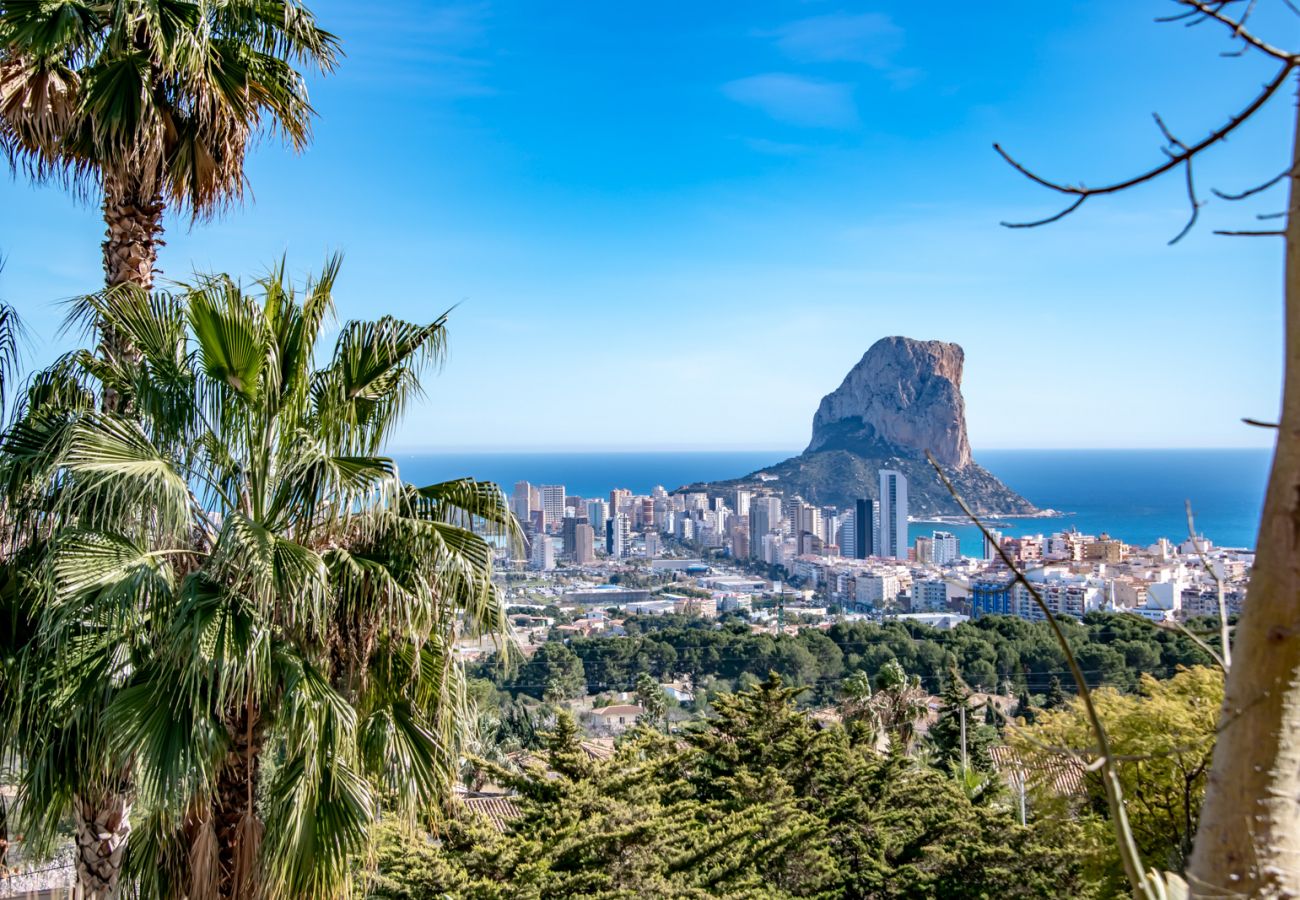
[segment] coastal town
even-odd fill
[[[991,613],[1041,621],[1047,612],[1079,618],[1090,613],[1131,614],[1163,625],[1242,611],[1254,554],[1248,549],[1217,547],[1200,535],[1160,539],[1147,547],[1129,544],[1116,536],[1075,532],[1010,536],[988,528],[978,555],[963,553],[955,534],[908,520],[907,480],[900,472],[880,470],[880,500],[863,498],[848,508],[810,505],[800,497],[736,489],[729,497],[656,488],[646,496],[615,488],[606,499],[567,495],[564,485],[515,484],[509,502],[524,528],[525,548],[500,550],[508,603],[517,608],[556,606],[579,613],[575,631],[598,632],[613,628],[618,616],[680,614],[712,618],[723,612],[742,612],[763,629],[821,627],[839,620],[906,618],[946,628]],[[532,621],[525,615],[515,624],[527,627]],[[547,628],[534,626],[534,639]]]

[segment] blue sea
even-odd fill
[[[1271,453],[1261,449],[1175,450],[993,450],[975,453],[979,462],[1040,508],[1059,510],[1067,515],[1049,518],[1009,520],[1010,527],[1000,529],[1008,535],[1046,533],[1072,527],[1089,534],[1106,533],[1130,543],[1146,545],[1163,536],[1176,541],[1186,537],[1185,501],[1192,501],[1198,531],[1220,546],[1253,548]],[[794,452],[458,452],[397,455],[402,477],[417,484],[465,476],[498,482],[508,492],[515,481],[565,485],[568,493],[586,497],[606,497],[615,486],[646,494],[657,484],[672,489],[688,483],[739,477],[792,456]],[[909,531],[913,537],[941,529],[957,533],[966,554],[979,554],[982,542],[975,527],[913,522]]]

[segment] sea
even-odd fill
[[[1186,502],[1192,503],[1196,531],[1219,546],[1253,548],[1272,451],[1259,449],[1029,450],[977,450],[976,460],[1041,509],[1059,510],[1058,516],[999,520],[1004,535],[1046,534],[1071,528],[1090,535],[1107,534],[1131,544],[1148,545],[1163,536],[1177,542],[1187,537]],[[611,488],[626,488],[643,495],[659,484],[670,490],[693,482],[732,479],[784,460],[796,452],[770,451],[685,451],[623,452],[434,452],[395,456],[402,478],[417,485],[467,476],[499,483],[508,493],[515,481],[564,485],[568,494],[607,498]],[[966,556],[982,553],[982,539],[975,526],[913,521],[908,529],[912,539],[939,530],[956,533]]]

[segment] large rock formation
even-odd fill
[[[831,449],[866,450],[904,448],[927,450],[943,465],[959,470],[973,462],[966,431],[964,403],[960,390],[964,358],[961,346],[937,341],[918,341],[902,337],[889,337],[877,341],[847,375],[840,387],[824,397],[814,417],[812,439],[807,452]]]
[[[787,496],[798,494],[811,503],[847,506],[860,497],[878,499],[878,473],[881,468],[901,471],[908,479],[912,515],[959,515],[961,511],[926,459],[927,450],[937,460],[968,504],[982,515],[1026,515],[1037,511],[1033,505],[973,461],[967,434],[964,403],[960,390],[964,358],[963,348],[955,344],[890,336],[875,343],[834,391],[824,397],[814,417],[811,443],[801,455],[736,480],[687,486],[681,490],[705,490],[724,497],[738,488],[775,490]]]

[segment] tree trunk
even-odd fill
[[[1246,601],[1234,635],[1231,668],[1190,871],[1190,887],[1196,896],[1300,897],[1300,216],[1295,215],[1300,198],[1300,113],[1298,109],[1290,181],[1289,213],[1285,233],[1285,367],[1281,418],[1256,549],[1257,554]]]
[[[129,284],[147,291],[152,289],[157,250],[163,243],[161,239],[164,204],[160,195],[155,191],[147,193],[132,184],[130,180],[105,174],[103,212],[106,228],[106,238],[102,246],[106,286],[111,288]],[[124,362],[138,361],[138,355],[128,341],[108,327],[101,325],[100,355],[106,360]],[[123,400],[115,389],[105,386],[103,404],[105,411],[122,411]]]
[[[126,794],[119,791],[105,791],[101,796],[91,799],[76,796],[73,801],[76,849],[75,867],[84,900],[114,900],[118,895],[122,862],[131,828],[129,822],[130,804]]]
[[[257,712],[243,709],[233,716],[227,724],[231,745],[218,776],[216,792],[213,799],[213,817],[217,847],[218,896],[222,898],[249,898],[257,895],[262,824],[255,807],[262,731]]]
[[[105,174],[103,212],[107,230],[103,248],[106,285],[110,288],[129,283],[145,290],[151,289],[157,248],[161,243],[163,203],[157,192],[145,198],[126,181]],[[78,795],[73,801],[77,849],[75,865],[84,900],[112,900],[118,895],[122,861],[130,831],[131,783],[125,776],[121,783],[95,796]],[[139,356],[129,342],[101,323],[100,356],[111,361],[131,361]],[[105,412],[125,412],[123,399],[116,389],[105,385],[101,404]]]
[[[110,287],[125,284],[132,284],[147,290],[152,288],[157,249],[164,242],[159,238],[163,231],[162,220],[164,205],[160,194],[155,191],[149,194],[131,184],[131,180],[105,175],[103,213],[106,226],[106,239],[102,245],[106,283]]]

